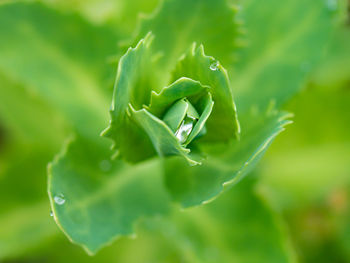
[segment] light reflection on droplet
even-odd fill
[[[178,139],[180,143],[184,143],[188,137],[191,132],[193,128],[193,122],[184,123],[186,122],[184,120],[179,128],[175,133],[176,138]]]
[[[63,205],[65,202],[66,201],[64,196],[63,194],[59,194],[54,197],[54,202],[58,205]]]
[[[218,70],[219,62],[217,61],[215,62],[213,62],[210,66],[210,70],[214,71]]]

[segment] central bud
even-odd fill
[[[185,98],[184,98],[174,103],[164,115],[163,120],[169,127],[173,132],[181,144],[189,144],[188,139],[193,129],[199,118],[199,115],[197,111],[189,101]],[[205,131],[204,126],[200,133],[196,137],[203,134]]]

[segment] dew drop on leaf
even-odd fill
[[[53,217],[54,215],[52,211],[50,211],[50,217]]]
[[[64,196],[63,194],[59,194],[54,197],[54,202],[58,205],[63,205],[65,202],[66,201]]]
[[[214,71],[218,70],[219,62],[217,61],[215,62],[213,62],[210,66],[210,70]]]
[[[176,138],[178,139],[180,143],[184,143],[188,137],[192,130],[193,126],[193,122],[187,122],[183,121],[179,128],[175,133]]]

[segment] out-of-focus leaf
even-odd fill
[[[119,236],[132,234],[134,225],[140,217],[151,216],[164,213],[168,210],[169,202],[168,194],[162,184],[161,175],[162,177],[161,167],[157,160],[142,163],[138,165],[130,166],[121,161],[109,162],[110,150],[101,137],[102,142],[87,142],[78,138],[51,164],[49,174],[49,194],[54,215],[56,221],[64,233],[75,243],[82,245],[88,252],[93,254],[103,246],[113,241]]]
[[[49,215],[49,206],[48,202],[44,201],[40,203],[33,203],[29,205],[21,207],[17,206],[15,210],[12,207],[12,212],[7,212],[1,211],[0,218],[0,260],[13,257],[17,257],[22,253],[35,246],[57,233],[57,227],[52,219]]]
[[[58,233],[58,229],[49,215],[50,206],[47,198],[46,187],[47,180],[46,173],[46,165],[52,158],[61,145],[66,132],[61,118],[57,112],[35,94],[30,93],[25,87],[0,75],[0,120],[5,132],[5,142],[0,154],[0,199],[4,200],[0,204],[0,260],[17,257],[34,248]]]
[[[235,72],[231,78],[236,97],[239,114],[248,110],[255,104],[263,109],[274,99],[277,109],[302,88],[306,76],[322,56],[332,29],[332,16],[334,12],[330,10],[327,1],[321,0],[310,1],[294,0],[283,1],[275,0],[266,0],[262,6],[259,0],[242,1],[242,11],[247,31],[247,47],[239,54],[239,62],[234,65]]]
[[[240,141],[234,141],[229,144],[222,145],[208,146],[209,154],[201,166],[191,167],[187,165],[184,161],[178,158],[172,158],[165,161],[165,167],[166,185],[175,201],[179,202],[185,207],[197,205],[207,202],[215,197],[227,187],[236,183],[253,168],[275,137],[283,130],[285,125],[289,123],[288,119],[291,115],[284,113],[278,113],[274,111],[251,113],[242,123],[245,132]]]
[[[345,82],[341,73],[331,84],[327,81],[319,82],[320,78],[317,73],[307,90],[288,104],[288,110],[295,112],[295,124],[291,126],[289,130],[278,139],[277,143],[266,157],[262,167],[262,183],[268,187],[272,198],[277,206],[287,210],[310,204],[315,202],[334,189],[349,182],[350,165],[348,161],[350,154],[350,110],[349,106],[350,100],[349,84],[340,84]],[[331,72],[333,64],[329,64]],[[322,118],[318,117],[322,111]],[[324,70],[327,65],[323,65]],[[327,76],[323,76],[325,81]]]
[[[204,45],[207,53],[213,56],[225,65],[231,64],[234,59],[234,53],[236,51],[239,27],[235,20],[235,10],[229,6],[225,0],[195,0],[191,1],[183,0],[166,0],[158,10],[152,15],[148,17],[144,17],[140,24],[140,27],[135,41],[137,41],[151,30],[155,37],[153,45],[154,50],[161,53],[162,56],[159,62],[163,71],[163,77],[170,73],[176,61],[183,53],[189,49],[193,42]]]
[[[176,246],[182,250],[181,254],[187,256],[192,254],[195,260],[188,256],[187,262],[296,262],[280,220],[271,209],[254,189],[252,179],[247,179],[221,196],[214,202],[210,204],[196,208],[188,209],[183,212],[175,212],[171,222],[166,222],[162,224],[157,224],[155,228],[161,226],[162,234],[167,238],[175,241]]]
[[[326,53],[321,62],[321,64],[312,75],[311,82],[312,80],[313,85],[316,85],[320,87],[334,87],[345,86],[350,80],[350,28],[346,27],[342,27],[337,30],[332,36],[331,41]]]
[[[116,245],[116,250],[120,249],[117,258],[122,262],[127,261],[131,263],[139,262],[140,258],[147,262],[165,262],[169,263],[182,262],[186,263],[233,262],[274,262],[278,263],[289,262],[296,262],[292,249],[281,221],[276,214],[266,203],[262,196],[255,191],[252,179],[247,179],[221,196],[214,202],[205,206],[187,209],[183,211],[174,210],[170,216],[143,221],[138,228],[138,237],[134,240],[120,240]],[[140,248],[143,248],[137,256],[132,257],[128,256]]]
[[[1,100],[0,113],[1,125],[7,132],[7,146],[0,161],[0,196],[2,201],[0,207],[0,221],[5,223],[1,235],[1,257],[9,257],[35,246],[55,232],[55,227],[49,222],[49,203],[44,204],[47,198],[46,187],[46,166],[66,132],[61,125],[68,122],[65,126],[72,126],[84,136],[97,136],[107,117],[104,113],[108,103],[107,96],[108,92],[108,75],[112,74],[112,70],[106,62],[109,56],[117,52],[116,43],[116,35],[104,27],[94,27],[75,15],[64,15],[37,3],[5,3],[0,5],[0,67],[1,81],[0,92]],[[20,211],[33,213],[24,214],[18,221],[14,220],[15,215],[19,215]]]
[[[349,32],[343,25],[334,35],[320,66],[312,73],[307,89],[288,104],[288,110],[295,112],[295,122],[286,133],[279,137],[265,158],[261,170],[261,186],[267,194],[271,202],[283,212],[287,220],[297,252],[301,262],[349,262],[349,218],[350,166],[349,162],[350,150],[350,136],[349,132],[350,114],[350,92],[349,49],[350,45]]]
[[[34,139],[38,140],[33,132],[33,137],[19,145],[12,143],[8,145],[0,158],[0,199],[3,200],[0,204],[0,260],[18,256],[34,247],[46,240],[57,232],[57,228],[49,215],[50,207],[47,197],[46,186],[47,181],[46,174],[46,165],[52,158],[54,149],[50,148],[46,148],[40,149],[41,145],[31,144],[24,144],[29,143]],[[11,142],[18,141],[17,138],[12,138]]]
[[[112,26],[115,26],[128,38],[134,31],[140,16],[145,13],[150,13],[155,9],[159,1],[160,0],[127,0],[129,1],[121,0],[41,0],[48,5],[52,5],[56,8],[59,8],[65,11],[73,11],[77,12],[87,19],[95,24],[108,24]]]
[[[0,74],[0,96],[1,100],[0,107],[0,121],[2,125],[7,133],[7,143],[15,139],[17,144],[19,143],[40,145],[44,147],[58,149],[63,140],[65,134],[63,121],[59,114],[55,111],[35,94],[31,93],[22,85],[14,82]]]
[[[117,36],[107,28],[99,27],[94,27],[75,15],[63,15],[40,4],[18,3],[0,5],[0,32],[1,36],[0,47],[0,72],[11,79],[22,84],[49,103],[53,107],[61,111],[65,118],[82,134],[89,136],[96,136],[107,120],[106,108],[108,104],[107,95],[111,93],[104,87],[108,87],[106,80],[107,76],[113,73],[113,68],[108,66],[107,61],[108,57],[117,53]]]

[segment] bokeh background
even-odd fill
[[[51,86],[58,85],[54,78],[44,76],[33,70],[32,65],[45,71],[48,67],[56,72],[57,78],[64,77],[62,71],[69,59],[80,61],[67,70],[78,75],[80,66],[97,75],[107,94],[111,94],[120,47],[122,40],[131,37],[137,27],[139,13],[151,13],[158,4],[158,0],[48,0],[44,1],[0,1],[0,93],[0,262],[211,262],[215,262],[216,254],[221,254],[225,262],[324,262],[341,263],[350,262],[350,5],[348,1],[324,0],[325,8],[333,13],[335,30],[329,38],[329,42],[317,65],[312,67],[306,63],[297,66],[308,73],[300,92],[285,105],[284,109],[294,113],[293,123],[274,142],[254,172],[217,200],[203,208],[195,208],[175,213],[163,218],[144,219],[137,227],[137,238],[123,237],[93,257],[88,256],[80,247],[72,244],[60,231],[51,217],[47,192],[47,165],[59,151],[66,137],[70,135],[72,125],[60,111],[60,105],[53,105],[46,97],[63,95],[53,93]],[[266,6],[260,1],[243,1],[233,1],[239,8],[243,20],[250,15],[245,13],[246,5],[260,5],[267,21],[272,16],[278,17],[279,11],[274,5]],[[13,56],[21,62],[21,80],[11,74]],[[81,44],[80,35],[96,46],[108,47],[108,50],[96,50]],[[11,33],[15,25],[24,35],[31,34],[28,39],[16,39]],[[40,35],[27,29],[27,23],[39,28]],[[299,14],[287,13],[290,20],[297,19]],[[24,18],[22,23],[15,24],[16,17]],[[33,89],[37,84],[45,96]],[[20,41],[28,41],[28,45],[15,45]],[[264,31],[262,23],[256,32]],[[209,213],[220,215],[212,218]],[[13,39],[3,39],[4,35]],[[90,65],[91,61],[98,64]]]

